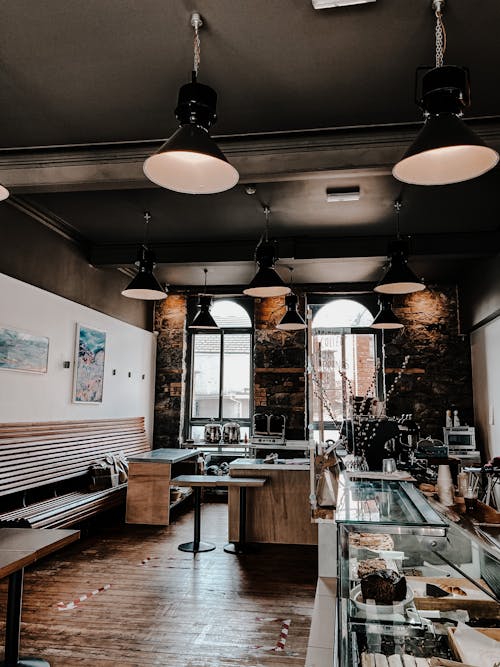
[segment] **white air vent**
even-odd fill
[[[364,4],[371,2],[375,2],[377,0],[312,0],[312,4],[315,10],[332,8],[346,6]]]

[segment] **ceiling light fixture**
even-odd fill
[[[208,269],[204,267],[204,290],[203,294],[199,295],[198,311],[188,329],[220,329],[211,314],[210,310],[212,303],[212,297],[206,294],[207,278]]]
[[[354,5],[365,4],[374,2],[377,0],[312,0],[313,7],[318,10],[323,9],[340,7]]]
[[[424,126],[413,143],[402,158],[393,168],[394,177],[406,183],[420,185],[442,185],[460,182],[475,178],[489,171],[498,163],[499,155],[495,150],[487,146],[462,120],[463,109],[470,106],[470,83],[468,70],[463,67],[443,65],[446,48],[446,33],[441,15],[445,0],[433,0],[432,5],[436,18],[436,55],[434,68],[425,67],[418,70],[425,70],[421,83],[421,92],[416,94],[417,102],[424,114],[425,120]]]
[[[151,216],[149,212],[144,212],[145,225],[144,242],[140,248],[137,261],[135,263],[138,267],[138,271],[136,275],[130,283],[121,293],[125,297],[136,299],[151,300],[161,300],[167,297],[166,291],[154,276],[153,271],[156,265],[154,253],[147,248],[148,226]]]
[[[269,221],[270,209],[267,205],[263,207],[265,218],[265,230],[256,249],[255,258],[259,268],[255,276],[243,293],[253,297],[272,297],[285,295],[289,293],[290,289],[284,282],[275,270],[274,266],[277,259],[276,254],[275,242],[269,241]]]
[[[419,279],[407,264],[408,248],[408,242],[400,237],[400,229],[399,218],[402,205],[401,201],[397,199],[394,204],[397,216],[397,231],[396,240],[390,243],[389,247],[390,263],[386,273],[374,289],[374,291],[385,294],[407,294],[424,290],[426,285]]]
[[[391,330],[400,329],[404,327],[392,309],[392,298],[387,295],[379,296],[379,303],[380,309],[373,322],[371,328],[383,330]]]
[[[145,175],[153,182],[160,186],[180,193],[197,194],[212,194],[231,189],[238,181],[239,175],[236,169],[230,164],[209,133],[209,129],[217,120],[216,108],[217,94],[211,87],[198,83],[197,79],[200,65],[200,43],[199,30],[203,24],[201,16],[195,11],[190,18],[194,31],[194,62],[191,83],[182,86],[179,91],[178,102],[175,114],[181,125],[157,152],[146,159],[143,168]]]
[[[8,198],[10,193],[9,194],[9,190],[6,187],[1,184],[0,185],[0,201],[2,201]]]
[[[336,189],[338,188],[327,188],[326,192],[327,198],[327,203],[340,202],[345,202],[358,201],[360,198],[360,188],[358,185],[353,187]]]
[[[294,331],[306,329],[306,323],[298,311],[298,296],[292,291],[285,296],[285,301],[286,311],[282,319],[276,326],[277,329],[287,331]],[[290,273],[290,286],[293,287],[293,267],[289,267]]]

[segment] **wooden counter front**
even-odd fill
[[[248,542],[317,545],[317,525],[311,524],[311,514],[309,501],[310,487],[309,470],[279,470],[277,466],[269,466],[264,470],[260,466],[257,470],[249,465],[248,469],[230,469],[230,475],[236,477],[267,477],[267,482],[262,488],[248,488],[246,501],[247,515],[246,538]],[[229,487],[229,508],[228,512],[229,524],[229,541],[237,541],[239,533],[239,489]]]

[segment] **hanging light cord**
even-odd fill
[[[207,268],[204,268],[204,295],[206,295],[207,280],[207,276],[208,270]]]
[[[144,234],[144,239],[143,246],[146,250],[147,249],[148,243],[149,221],[150,222],[152,216],[151,215],[147,210],[144,214],[145,225]]]
[[[199,34],[199,30],[203,23],[200,15],[196,12],[192,14],[191,20],[191,24],[194,30],[193,51],[194,51],[193,64],[193,79],[196,80],[198,75],[201,61],[201,42]]]
[[[400,235],[400,212],[402,207],[402,203],[400,199],[397,199],[394,204],[394,207],[396,211],[396,232],[397,240],[400,240],[401,236]]]
[[[443,20],[442,9],[441,11],[442,2],[438,0],[434,2],[436,20],[435,37],[435,47],[436,55],[435,59],[436,67],[442,67],[444,62],[444,56],[446,52],[447,41],[446,36],[446,31]]]

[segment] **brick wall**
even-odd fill
[[[407,372],[403,375],[388,402],[387,410],[390,415],[413,413],[425,434],[441,437],[445,410],[452,403],[456,405],[463,418],[472,418],[472,394],[469,338],[459,334],[456,289],[452,286],[432,286],[423,292],[403,297],[396,297],[394,309],[406,326],[401,332],[385,334],[386,384],[390,387],[406,355],[410,355]],[[282,332],[275,329],[285,310],[283,297],[268,299],[255,299],[254,378],[255,412],[283,414],[287,416],[287,438],[305,438],[305,402],[306,398],[305,361],[306,332]],[[158,346],[155,413],[155,446],[176,446],[183,426],[186,370],[186,296],[170,295],[156,306],[155,328],[158,332]],[[303,313],[302,300],[299,307]]]
[[[389,390],[406,354],[410,356],[407,370],[402,376],[388,402],[387,411],[389,415],[398,415],[402,413],[413,413],[422,430],[422,436],[430,435],[442,439],[445,414],[445,410],[452,404],[456,405],[462,418],[472,424],[472,387],[469,338],[459,332],[459,315],[456,290],[454,286],[429,286],[427,290],[403,297],[396,297],[393,308],[406,328],[397,333],[385,333],[386,385]]]
[[[275,329],[285,312],[285,297],[255,299],[254,306],[255,335],[254,342],[254,361],[255,367],[254,376],[255,412],[282,414],[286,416],[286,434],[288,439],[305,439],[305,355],[306,331],[286,332]],[[300,302],[298,310],[303,310]]]
[[[154,448],[167,447],[177,447],[179,443],[179,437],[183,426],[186,370],[186,328],[187,300],[185,295],[170,295],[164,300],[156,304],[155,313],[155,329],[158,333],[156,380],[154,441]]]

